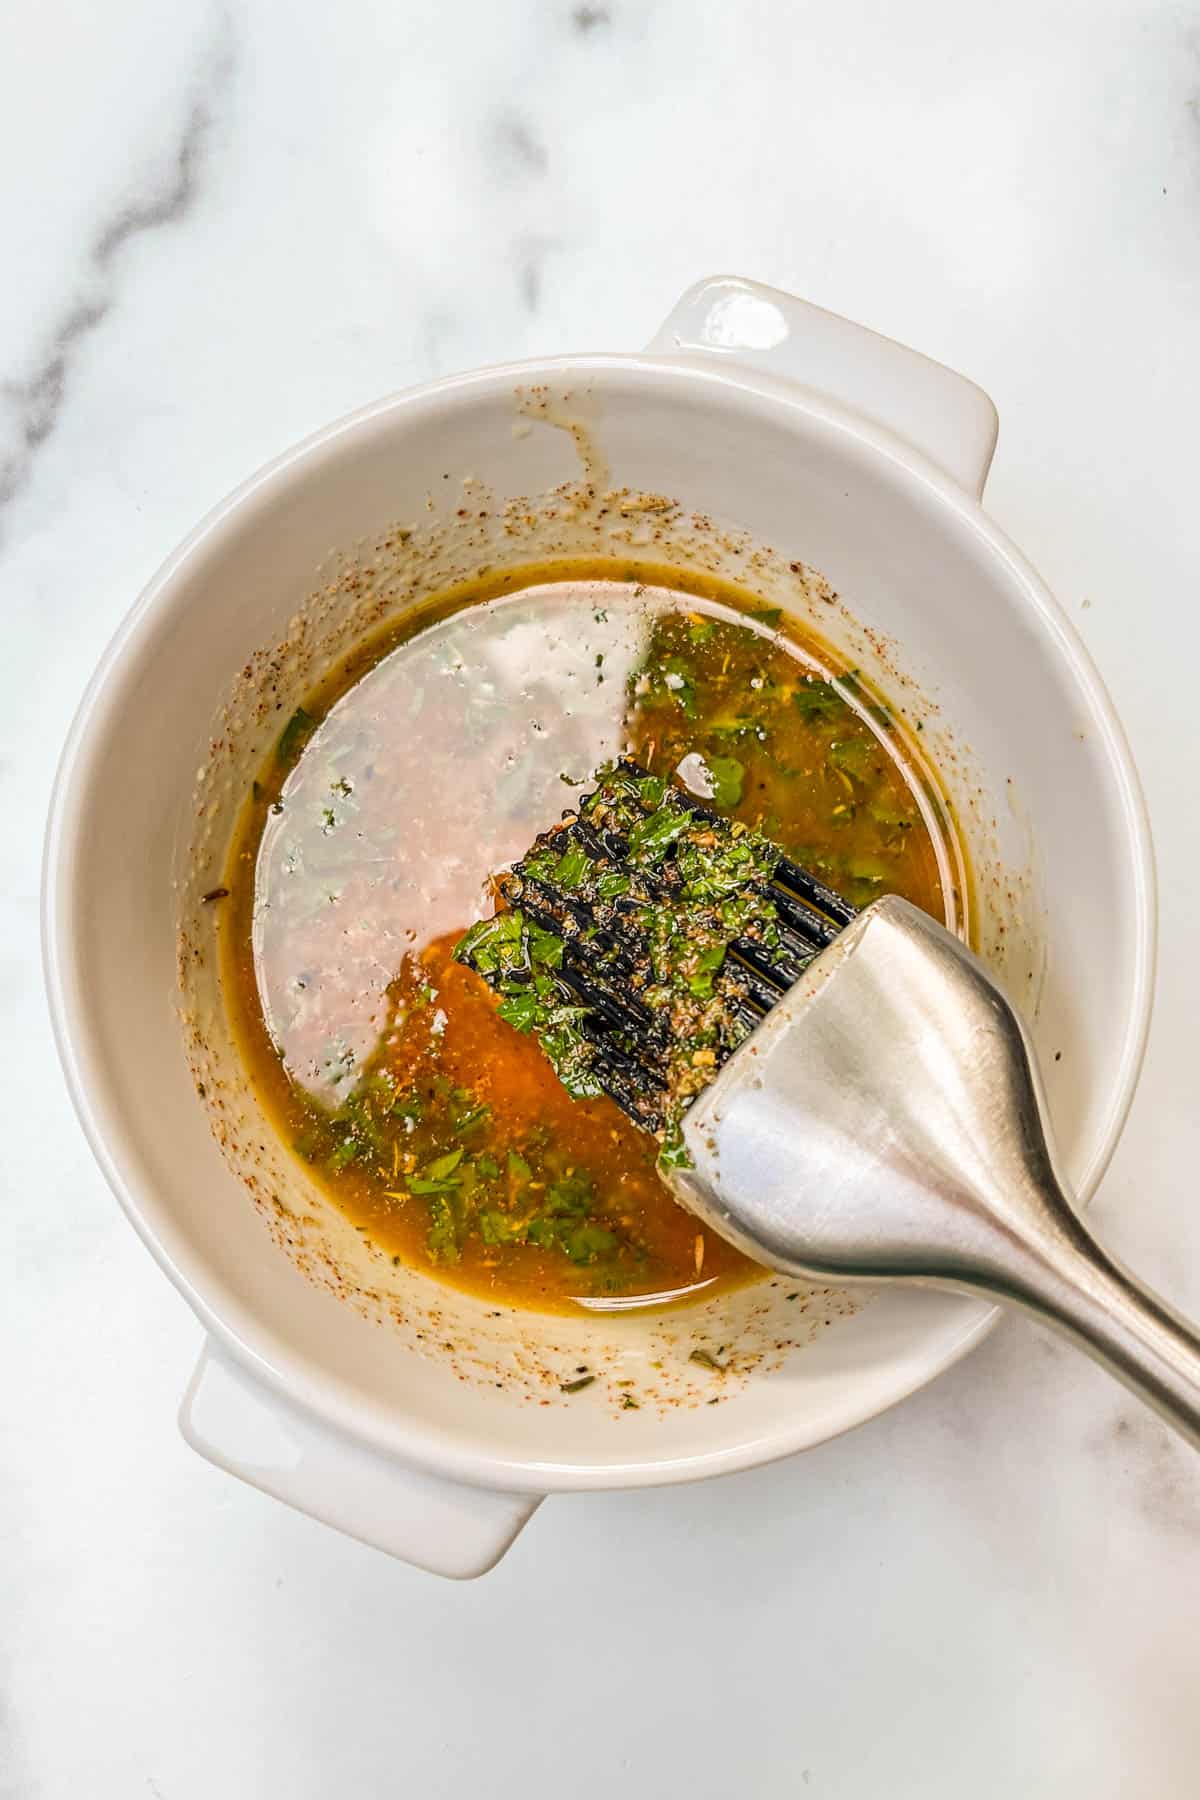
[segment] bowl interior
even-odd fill
[[[282,1386],[373,1441],[469,1477],[535,1485],[678,1478],[787,1452],[865,1418],[945,1366],[985,1325],[987,1308],[941,1295],[891,1292],[858,1307],[777,1281],[708,1307],[622,1323],[503,1317],[412,1274],[378,1267],[273,1142],[238,1079],[216,992],[211,920],[197,900],[218,875],[236,798],[317,666],[369,622],[487,564],[598,550],[698,563],[737,577],[798,613],[868,673],[921,733],[953,802],[976,874],[976,941],[1030,1021],[1066,1172],[1086,1198],[1109,1156],[1135,1081],[1148,1008],[1151,879],[1136,789],[1102,690],[1036,578],[956,491],[815,399],[633,357],[487,373],[383,404],[294,451],[218,510],[160,576],[114,645],[85,705],[64,765],[48,855],[48,961],[61,1041],[78,1104],[111,1181],[201,1316]],[[735,1346],[726,1376],[690,1362],[690,1350],[717,1340]],[[569,1397],[560,1386],[581,1365],[603,1378]],[[638,1382],[638,1407],[620,1405],[621,1380]],[[180,974],[189,1054],[180,1040]]]

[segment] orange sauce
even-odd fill
[[[944,917],[957,872],[944,815],[896,718],[815,640],[767,614],[754,596],[709,577],[602,562],[521,570],[430,603],[416,622],[357,649],[289,723],[248,798],[231,852],[222,927],[224,988],[248,1072],[280,1132],[352,1221],[394,1258],[501,1303],[550,1310],[666,1303],[746,1282],[760,1271],[673,1202],[655,1167],[657,1145],[606,1099],[571,1099],[537,1044],[500,1020],[492,993],[452,952],[472,913],[487,912],[484,883],[501,856],[488,833],[509,807],[508,855],[519,854],[615,747],[665,775],[706,757],[725,783],[723,810],[764,831],[858,905],[891,890]],[[469,805],[477,770],[496,779],[439,876],[438,833],[452,841],[457,820],[428,800],[440,766],[455,754],[456,734],[478,740],[450,773]],[[496,696],[497,670],[525,667],[544,617],[548,664],[561,663],[559,698],[528,676],[511,696]],[[413,771],[394,760],[419,742]],[[526,735],[506,737],[526,708]],[[555,755],[570,753],[573,767],[554,771]]]

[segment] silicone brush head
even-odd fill
[[[519,1029],[536,1032],[568,1089],[580,1095],[607,1093],[641,1127],[674,1142],[681,1113],[804,970],[856,916],[856,909],[759,834],[713,812],[678,787],[627,760],[600,774],[598,785],[495,884],[502,907],[467,933],[456,954],[501,994],[501,1014]]]

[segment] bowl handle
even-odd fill
[[[975,384],[946,367],[864,327],[779,290],[736,277],[717,276],[698,282],[683,295],[647,348],[653,353],[696,355],[724,359],[825,394],[909,442],[974,497],[981,496],[996,443],[998,420],[992,400]]]
[[[210,1338],[204,1348],[181,1405],[180,1426],[187,1443],[210,1462],[293,1507],[361,1541],[433,1573],[463,1580],[484,1574],[503,1556],[540,1502],[541,1496],[476,1488],[416,1470],[387,1455],[363,1447],[271,1391],[244,1367],[236,1364]]]

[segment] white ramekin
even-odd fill
[[[464,476],[498,498],[548,489],[578,474],[570,434],[526,425],[531,394],[551,426],[578,415],[613,487],[660,493],[823,571],[881,659],[879,679],[918,696],[981,873],[984,935],[1024,937],[1023,1004],[1032,1016],[1065,1165],[1086,1200],[1117,1141],[1139,1072],[1151,1004],[1155,917],[1152,851],[1137,780],[1119,723],[1081,643],[1035,572],[980,509],[997,424],[991,401],[968,381],[908,350],[786,295],[722,277],[690,290],[643,355],[577,357],[479,372],[390,398],[326,429],[251,479],[205,520],[155,577],[110,646],[81,706],[64,753],[47,834],[44,898],[44,960],[56,1035],[75,1106],[100,1164],[136,1229],[200,1318],[208,1341],[182,1412],[188,1440],[216,1462],[308,1512],[421,1565],[452,1575],[478,1574],[496,1560],[549,1491],[662,1483],[744,1468],[814,1444],[879,1412],[933,1377],[980,1339],[993,1316],[987,1307],[936,1295],[883,1295],[775,1366],[704,1402],[618,1415],[595,1394],[543,1405],[512,1399],[493,1382],[464,1382],[303,1279],[269,1235],[215,1146],[181,1044],[177,1004],[177,856],[216,707],[235,669],[284,631],[327,551],[377,535],[390,520],[436,510]]]

